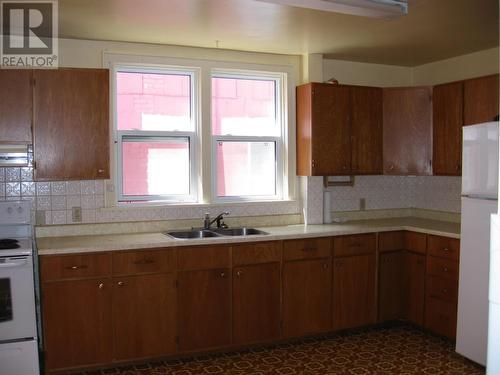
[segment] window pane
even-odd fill
[[[276,117],[276,81],[272,80],[268,80],[229,78],[212,78],[212,131],[214,135],[235,135],[258,136],[280,136],[280,129]]]
[[[271,196],[276,194],[276,165],[275,160],[276,150],[276,146],[274,142],[250,142],[220,141],[217,145],[216,156],[217,154],[217,193],[219,197],[230,196]]]
[[[177,138],[141,141],[136,138],[129,140],[125,138],[123,144],[123,196],[157,195],[189,195],[190,170],[189,143],[189,138]]]
[[[118,130],[181,131],[192,131],[190,100],[191,92],[191,77],[187,75],[143,73],[129,72],[118,72],[116,76],[117,86],[117,126]]]

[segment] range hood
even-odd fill
[[[28,166],[29,162],[28,154],[31,146],[24,144],[0,144],[0,167],[16,167]]]

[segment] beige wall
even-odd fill
[[[431,85],[449,82],[497,73],[499,72],[499,47],[490,49],[456,57],[431,63],[419,66],[413,69],[413,81],[414,85]]]
[[[412,68],[399,66],[365,63],[338,60],[324,59],[323,66],[323,79],[327,80],[333,77],[343,84],[350,84],[382,87],[399,86],[408,86],[412,84]]]

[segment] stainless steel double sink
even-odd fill
[[[176,231],[164,232],[165,235],[172,237],[176,239],[196,239],[218,237],[223,237],[225,236],[229,237],[240,236],[263,235],[268,235],[268,233],[254,228],[240,227],[242,228],[225,228],[203,229],[196,229],[181,231]]]

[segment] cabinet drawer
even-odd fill
[[[457,239],[439,236],[429,235],[428,240],[428,251],[430,255],[452,259],[458,261],[459,259],[460,241]]]
[[[427,267],[426,265],[427,274],[436,276],[457,281],[459,272],[459,263],[456,261],[450,259],[434,257],[435,256],[428,256],[427,259]]]
[[[40,261],[41,273],[41,281],[50,281],[64,279],[86,278],[108,276],[111,274],[111,253],[104,253],[102,254],[68,255],[54,256],[42,256]]]
[[[426,254],[427,252],[427,235],[422,233],[407,231],[405,234],[405,249],[409,251],[417,253]]]
[[[434,276],[427,276],[427,283],[426,287],[428,296],[452,302],[456,302],[458,295],[458,283],[457,281]]]
[[[360,235],[344,236],[334,238],[334,256],[344,256],[366,254],[374,253],[376,248],[376,238],[375,234],[364,234]]]
[[[251,244],[239,245],[233,246],[233,254],[232,252],[233,265],[246,265],[263,263],[280,262],[281,260],[281,241],[276,241],[274,242],[263,242]]]
[[[120,275],[150,273],[166,272],[175,270],[175,250],[168,250],[141,250],[129,252],[118,252],[112,254],[112,263],[113,275]]]
[[[456,303],[445,301],[430,297],[426,298],[425,317],[425,327],[434,332],[454,339],[456,335],[457,311]]]
[[[323,258],[331,256],[331,248],[332,242],[330,237],[326,237],[324,238],[317,238],[285,241],[283,245],[284,251],[284,255],[283,253],[284,260],[294,260],[318,258]]]
[[[379,246],[378,248],[380,252],[391,251],[401,250],[405,248],[404,239],[405,239],[404,234],[406,232],[400,231],[393,232],[385,232],[379,233],[379,237],[378,240]]]
[[[195,247],[184,247],[178,248],[178,269],[181,270],[205,269],[230,268],[230,252],[231,248],[228,246],[197,246]]]

